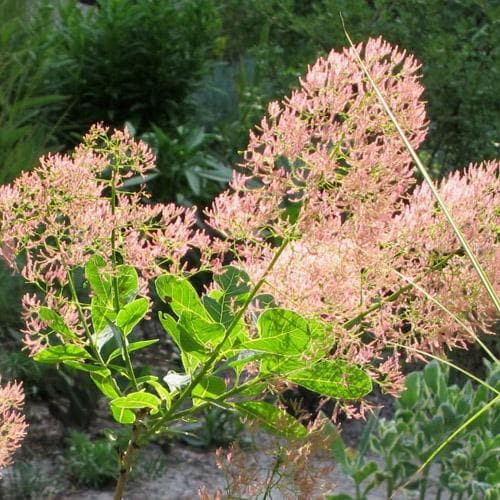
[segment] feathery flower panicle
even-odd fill
[[[207,213],[209,224],[224,235],[224,248],[237,254],[243,268],[257,281],[274,255],[276,237],[293,237],[266,280],[265,289],[274,296],[277,303],[307,316],[325,319],[332,327],[333,356],[364,365],[385,390],[394,394],[401,390],[403,382],[398,354],[387,356],[390,341],[439,353],[446,347],[465,347],[472,339],[446,314],[417,290],[400,290],[408,284],[395,270],[413,279],[455,313],[483,328],[494,319],[494,312],[472,268],[461,251],[451,228],[436,208],[431,192],[426,186],[417,186],[412,171],[410,157],[392,123],[383,110],[356,61],[352,48],[318,59],[301,81],[301,87],[284,101],[271,103],[258,131],[250,133],[250,142],[241,167],[244,174],[236,174],[231,184],[232,192],[222,194]],[[499,263],[495,229],[498,225],[498,161],[471,167],[463,175],[456,173],[441,183],[440,191],[490,277],[498,284]],[[424,140],[427,126],[417,63],[412,57],[378,38],[356,47],[415,149]]]
[[[427,185],[421,185],[411,194],[408,204],[402,212],[394,218],[394,223],[384,243],[392,256],[391,266],[413,281],[418,281],[419,286],[444,305],[453,313],[479,330],[488,332],[497,318],[497,313],[469,260],[460,247],[452,230],[441,211],[437,208],[432,194]],[[500,161],[490,161],[477,165],[472,164],[463,172],[456,172],[443,179],[439,186],[439,192],[489,277],[495,290],[500,288],[500,263],[498,237],[498,230],[500,222]],[[465,332],[461,332],[453,319],[419,290],[415,288],[409,301],[403,297],[392,306],[404,309],[404,315],[408,318],[407,323],[412,325],[415,346],[438,354],[445,347],[465,347],[474,340]],[[438,269],[422,276],[422,270],[433,265]],[[392,322],[402,321],[393,314]]]
[[[142,294],[147,295],[149,280],[167,268],[179,273],[182,269],[181,259],[191,247],[205,248],[209,239],[196,228],[196,217],[194,209],[187,209],[170,204],[151,204],[147,202],[148,194],[141,186],[134,192],[127,192],[126,183],[131,176],[145,177],[154,167],[154,156],[144,143],[134,141],[126,130],[110,132],[101,125],[94,125],[72,155],[50,155],[41,159],[40,165],[31,172],[23,173],[12,185],[0,187],[0,255],[13,268],[20,271],[27,282],[35,284],[44,291],[44,297],[25,296],[23,300],[23,315],[26,322],[24,341],[31,353],[36,354],[49,340],[48,324],[38,316],[40,307],[47,306],[59,312],[66,324],[76,333],[81,335],[83,330],[75,305],[68,297],[69,273],[84,266],[92,255],[99,254],[110,264],[113,248],[123,263],[134,266],[139,271]]]
[[[2,385],[0,379],[0,476],[1,474],[1,469],[12,463],[12,457],[16,449],[20,447],[22,441],[26,434],[27,424],[24,416],[21,411],[24,403],[24,392],[20,383],[7,383]]]

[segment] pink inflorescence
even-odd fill
[[[47,326],[38,313],[41,306],[51,307],[60,313],[69,327],[79,334],[83,333],[74,302],[68,299],[67,288],[70,272],[86,264],[91,255],[98,254],[111,263],[112,245],[110,235],[114,234],[115,250],[120,254],[122,261],[137,268],[140,275],[142,292],[146,293],[149,279],[159,274],[166,268],[180,270],[181,259],[192,246],[205,247],[208,238],[195,228],[195,209],[184,208],[169,204],[152,204],[147,201],[148,194],[142,189],[132,192],[122,188],[131,176],[145,177],[154,167],[154,157],[145,144],[133,140],[126,131],[115,131],[111,134],[102,125],[94,125],[73,155],[51,155],[42,159],[39,166],[32,171],[23,173],[12,185],[0,187],[0,253],[10,266],[19,270],[27,282],[36,284],[44,290],[44,298],[27,294],[23,299],[23,314],[26,321],[25,344],[34,355],[46,344],[47,339],[43,333]],[[110,201],[111,175],[117,190],[115,208]],[[21,265],[16,258],[22,254]]]
[[[400,274],[409,277],[458,316],[485,330],[496,317],[487,295],[427,186],[416,186],[409,154],[357,63],[353,48],[318,59],[301,81],[301,88],[282,102],[272,102],[257,132],[252,132],[241,169],[233,178],[230,191],[221,194],[207,213],[210,225],[225,236],[226,250],[232,250],[240,260],[240,265],[257,281],[275,253],[276,238],[290,237],[290,242],[264,284],[280,306],[291,308],[309,317],[320,317],[331,324],[333,356],[363,364],[387,391],[397,395],[403,387],[400,359],[414,354],[414,347],[438,354],[446,347],[464,347],[474,339],[416,288],[394,296],[407,283]],[[500,282],[497,238],[499,195],[499,162],[489,162],[450,176],[440,183],[440,192],[495,285]],[[378,38],[356,47],[414,148],[425,139],[427,124],[416,59]],[[394,350],[395,343],[405,346],[405,357]],[[298,208],[295,224],[290,216],[290,207]],[[377,303],[383,304],[364,317],[364,313]],[[356,324],[349,321],[363,316]]]
[[[24,415],[21,412],[24,402],[24,393],[21,384],[13,382],[0,385],[0,470],[12,462],[12,456],[17,448],[19,448],[26,433],[27,426]]]

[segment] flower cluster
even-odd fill
[[[60,312],[69,327],[80,334],[81,327],[74,301],[68,298],[67,286],[74,270],[85,265],[91,255],[98,254],[111,263],[112,254],[121,261],[138,268],[142,281],[142,291],[146,293],[149,279],[161,273],[164,268],[180,269],[182,258],[191,247],[205,247],[208,238],[195,228],[196,222],[195,210],[179,207],[172,204],[152,204],[148,202],[148,194],[141,188],[131,192],[128,186],[133,180],[141,181],[154,167],[154,156],[143,143],[134,141],[126,131],[115,131],[111,134],[100,125],[95,125],[72,155],[52,155],[42,159],[39,167],[30,172],[23,173],[12,185],[0,187],[0,253],[10,266],[19,270],[27,282],[35,284],[45,293],[42,302],[38,296],[26,295],[23,299],[24,317],[26,324],[24,341],[33,355],[47,342],[42,333],[46,326],[37,313],[42,304]]]
[[[59,312],[68,327],[81,336],[82,313],[70,292],[73,271],[84,266],[95,253],[109,263],[125,263],[139,270],[143,295],[147,295],[148,282],[163,271],[184,272],[186,264],[183,258],[190,248],[199,248],[202,264],[216,271],[230,251],[236,262],[256,282],[265,275],[264,291],[271,293],[278,305],[329,323],[332,334],[328,351],[332,357],[360,364],[388,391],[396,394],[402,389],[401,360],[405,358],[394,345],[403,346],[410,356],[416,348],[439,354],[447,347],[465,347],[472,337],[439,308],[429,295],[476,328],[487,329],[495,317],[483,288],[426,186],[418,186],[411,167],[411,159],[394,126],[379,103],[356,60],[357,49],[413,146],[418,147],[425,137],[427,126],[417,60],[378,38],[363,45],[330,54],[310,67],[298,90],[282,102],[272,102],[257,131],[252,132],[240,171],[235,173],[229,189],[220,195],[206,212],[208,224],[219,234],[214,239],[197,229],[195,209],[151,203],[141,185],[155,166],[153,156],[145,145],[131,139],[126,130],[110,133],[100,125],[94,126],[72,156],[55,155],[42,159],[40,167],[23,175],[10,186],[0,187],[0,255],[43,291],[43,296],[26,295],[23,300],[26,327],[25,343],[34,354],[48,342],[47,325],[38,313],[43,305]],[[489,162],[450,176],[439,185],[440,192],[495,286],[499,283],[498,246],[499,162]],[[286,242],[281,255],[270,271],[278,245]]]
[[[20,445],[26,433],[27,426],[24,415],[21,412],[24,402],[24,393],[21,384],[17,383],[7,383],[0,386],[0,470],[11,463],[13,454]]]
[[[257,281],[275,253],[276,241],[291,240],[266,280],[265,287],[280,306],[291,308],[306,316],[323,318],[332,326],[332,352],[335,357],[363,364],[387,391],[396,394],[402,389],[401,356],[390,344],[404,345],[408,356],[416,348],[439,354],[446,347],[464,347],[473,339],[424,294],[411,286],[404,278],[418,282],[423,289],[457,315],[484,329],[496,318],[485,292],[427,186],[417,186],[408,153],[357,63],[354,50],[360,52],[370,72],[414,147],[423,141],[427,128],[416,59],[377,38],[362,46],[331,53],[311,66],[299,89],[281,103],[271,103],[258,131],[251,134],[241,173],[235,174],[230,191],[222,194],[207,213],[210,225],[223,234],[227,251],[231,248],[246,271]],[[491,162],[456,173],[441,182],[440,191],[494,284],[500,283],[497,237],[499,195],[498,162]]]

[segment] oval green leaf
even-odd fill
[[[308,432],[306,428],[291,415],[266,402],[260,401],[246,401],[232,404],[242,415],[256,420],[266,429],[275,434],[286,437],[293,438],[302,438],[307,436]]]

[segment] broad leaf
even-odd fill
[[[187,373],[192,373],[200,363],[204,361],[208,356],[205,347],[196,340],[188,331],[179,329],[175,320],[172,316],[164,313],[160,313],[159,318],[162,325],[166,332],[168,332],[180,350],[184,368]]]
[[[152,394],[141,391],[131,393],[126,396],[117,398],[111,401],[111,405],[117,408],[137,409],[148,408],[153,410],[157,410],[162,401],[156,396]]]
[[[249,340],[244,343],[244,347],[248,349],[277,354],[282,355],[290,355],[294,356],[303,354],[309,343],[311,336],[311,332],[307,321],[295,312],[285,309],[275,308],[264,311],[260,316],[258,320],[257,325],[260,336],[259,338]]]
[[[224,294],[230,297],[236,297],[244,295],[250,292],[250,285],[251,281],[249,275],[244,271],[231,266],[224,267],[223,274],[215,274],[214,279],[221,288]]]
[[[226,391],[226,387],[223,379],[216,376],[211,375],[205,377],[193,388],[192,392],[192,396],[196,398],[205,399],[215,399],[222,395]]]
[[[234,403],[233,406],[244,416],[258,420],[263,427],[273,433],[286,437],[291,437],[302,438],[308,435],[307,429],[291,415],[266,402],[260,401],[248,401],[244,402]]]
[[[114,309],[112,302],[112,298],[110,296],[109,301],[105,302],[101,301],[101,299],[94,295],[91,300],[91,317],[94,331],[96,336],[99,336],[108,326],[108,321],[114,322],[116,318],[116,312]],[[107,342],[103,340],[102,345]]]
[[[152,387],[156,392],[160,398],[161,399],[167,401],[167,407],[171,406],[170,405],[170,393],[167,388],[166,388],[159,382],[156,380],[152,379],[145,382]]]
[[[67,360],[71,360],[90,359],[91,355],[82,347],[69,344],[67,345],[60,345],[48,347],[37,353],[34,357],[35,360],[42,363],[58,363]]]
[[[107,303],[111,301],[112,295],[112,287],[111,280],[105,270],[106,262],[100,255],[93,255],[85,266],[85,275],[95,296],[102,303]]]
[[[39,315],[42,320],[46,322],[53,331],[59,334],[63,337],[67,339],[72,340],[78,339],[78,337],[66,324],[63,318],[60,314],[53,310],[47,307],[40,307],[39,311]]]
[[[317,393],[326,396],[341,399],[359,399],[372,391],[372,380],[363,370],[356,366],[342,360],[324,360],[316,363],[310,367],[295,371],[284,375],[286,379]]]
[[[122,330],[125,335],[128,335],[133,329],[145,316],[149,308],[149,302],[144,298],[140,298],[130,302],[124,306],[122,308],[116,316],[116,325]]]
[[[170,304],[174,312],[179,316],[186,311],[209,320],[209,316],[205,309],[201,300],[196,291],[189,281],[185,278],[180,278],[169,274],[165,274],[157,278],[156,283],[156,289],[160,299]]]
[[[117,283],[119,303],[122,306],[129,303],[137,296],[139,289],[139,284],[137,271],[133,266],[125,265],[120,265],[116,267],[117,277]]]
[[[73,360],[64,360],[63,362],[65,365],[78,370],[83,371],[90,373],[94,373],[103,377],[106,377],[110,375],[110,370],[105,367]]]
[[[118,407],[114,406],[111,401],[111,411],[113,416],[116,421],[122,424],[132,424],[135,422],[136,418],[135,414],[132,410],[125,408]]]
[[[193,336],[196,340],[206,348],[214,347],[221,342],[224,336],[225,332],[223,325],[203,318],[186,310],[180,316],[177,326],[181,334]]]
[[[89,373],[92,380],[101,392],[106,396],[112,399],[119,397],[119,394],[115,388],[110,375],[104,376],[97,372]]]
[[[148,340],[131,343],[127,346],[127,350],[129,353],[149,346],[159,342],[159,339],[151,339],[153,340]],[[122,354],[121,348],[117,348],[111,353],[108,358],[108,363]]]

